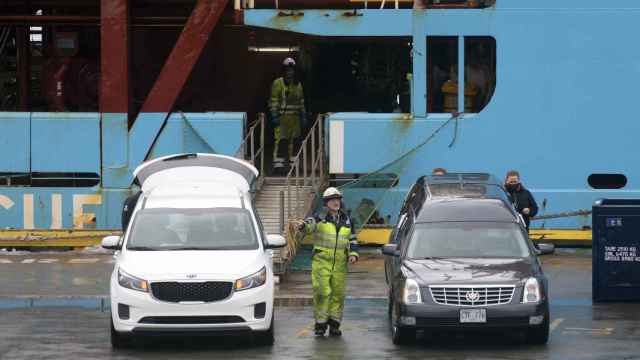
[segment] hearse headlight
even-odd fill
[[[410,279],[406,279],[404,286],[402,299],[405,304],[417,304],[422,303],[420,288],[416,280]]]
[[[149,285],[146,280],[140,279],[127,273],[119,268],[118,271],[118,282],[120,286],[133,290],[144,292],[149,292]]]
[[[241,279],[236,280],[234,287],[235,291],[240,291],[258,287],[263,285],[266,283],[267,275],[266,267],[263,267],[261,270],[251,275]]]
[[[535,278],[530,278],[525,282],[522,301],[524,303],[536,303],[540,302],[541,298],[541,291],[539,281]]]

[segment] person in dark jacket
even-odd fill
[[[527,230],[529,229],[530,221],[531,218],[536,216],[538,209],[537,204],[532,194],[524,187],[520,181],[520,175],[518,171],[512,170],[507,173],[505,181],[505,187],[515,208],[523,217]]]
[[[126,232],[129,223],[134,210],[136,206],[138,200],[142,193],[142,191],[138,189],[135,193],[126,198],[123,206],[121,220],[123,233]],[[134,185],[139,185],[138,180],[134,178]]]

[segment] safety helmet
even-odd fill
[[[296,63],[294,59],[289,57],[285,59],[284,60],[282,64],[282,65],[286,67],[292,67],[296,66]]]
[[[329,187],[324,191],[323,195],[323,199],[324,201],[328,201],[332,199],[340,199],[342,198],[342,194],[337,188],[333,187]]]

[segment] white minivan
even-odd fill
[[[134,336],[141,334],[173,334],[245,332],[251,333],[258,344],[273,345],[274,276],[271,249],[285,246],[285,239],[280,235],[266,235],[253,206],[251,188],[259,172],[245,161],[226,156],[206,154],[182,154],[158,158],[140,165],[133,173],[140,183],[142,192],[123,237],[109,236],[102,241],[103,248],[115,249],[115,265],[110,284],[111,318],[111,344],[116,348],[128,346]]]

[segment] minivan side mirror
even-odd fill
[[[272,249],[285,247],[287,244],[286,240],[282,235],[272,234],[268,234],[266,237],[267,242],[266,247],[268,249]]]
[[[400,251],[398,249],[398,245],[396,244],[387,244],[383,246],[382,251],[383,254],[389,256],[398,256],[400,255]]]
[[[104,237],[101,243],[101,246],[106,249],[115,250],[120,250],[121,248],[120,242],[121,236],[112,235]]]
[[[538,255],[544,255],[553,254],[555,250],[555,246],[552,244],[544,243],[540,243],[538,244],[537,245]]]

